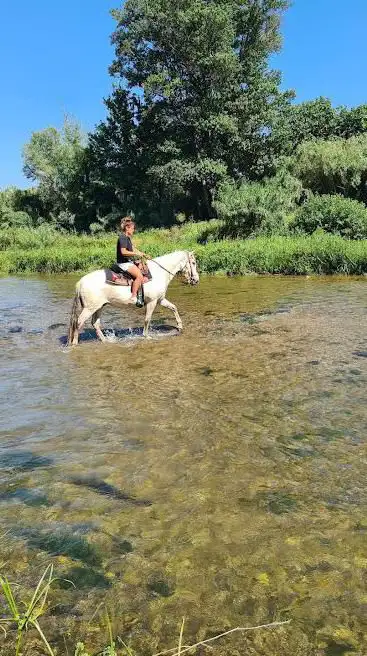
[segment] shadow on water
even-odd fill
[[[53,323],[55,324],[51,324],[48,328],[48,330],[54,330],[58,329],[62,327],[66,327],[68,325],[65,323]]]
[[[132,328],[112,328],[108,330],[103,330],[104,334],[107,338],[111,337],[117,340],[125,340],[135,338],[143,338],[143,327],[134,327]],[[179,332],[176,327],[169,325],[162,324],[156,325],[152,324],[150,331],[150,336],[154,337],[173,336],[179,335]],[[92,329],[85,329],[79,336],[79,342],[81,343],[98,341],[95,330],[91,328]],[[67,336],[64,335],[58,338],[60,343],[65,346],[67,343]]]
[[[240,313],[240,320],[244,323],[249,324],[249,325],[258,323],[259,321],[268,320],[273,316],[287,314],[291,313],[292,307],[290,306],[282,306],[272,309],[264,309],[259,312],[255,313]]]
[[[54,530],[46,530],[36,527],[16,527],[10,531],[16,537],[25,540],[29,549],[40,550],[46,552],[52,556],[66,556],[74,560],[82,561],[85,565],[96,566],[102,565],[102,555],[96,546],[89,543],[82,533],[92,529],[92,526],[78,527],[71,526],[61,527],[56,526]]]
[[[31,471],[40,468],[45,468],[53,465],[53,461],[51,458],[34,454],[28,451],[21,451],[16,450],[12,451],[6,451],[0,454],[0,470],[21,471]]]
[[[148,500],[141,500],[131,496],[112,485],[104,481],[94,477],[75,477],[69,481],[76,486],[85,487],[104,496],[107,496],[119,500],[131,503],[136,506],[143,506],[147,507],[152,505],[152,502]]]
[[[359,350],[354,352],[353,351],[353,355],[357,357],[366,358],[367,358],[367,350]]]
[[[41,507],[43,506],[48,507],[52,505],[52,504],[47,497],[41,490],[33,489],[17,488],[19,489],[9,489],[4,491],[0,491],[0,502],[5,502],[22,503],[27,506],[34,507]]]
[[[111,587],[111,581],[102,573],[91,567],[75,566],[66,572],[65,577],[58,582],[59,587],[62,589],[69,589],[74,586],[78,589],[97,588],[102,588],[106,589]]]

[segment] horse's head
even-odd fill
[[[187,256],[183,267],[182,272],[185,282],[191,285],[197,285],[199,282],[199,274],[197,268],[196,260],[195,256],[193,252],[187,252],[186,254]]]

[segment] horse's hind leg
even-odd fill
[[[93,327],[96,331],[97,337],[101,340],[99,341],[105,342],[106,340],[101,328],[101,319],[100,319],[102,311],[102,308],[101,308],[95,312],[94,313],[92,317],[91,322]]]
[[[76,328],[73,341],[73,345],[77,345],[78,343],[79,332],[83,329],[84,323],[90,318],[93,313],[93,309],[92,311],[87,308],[84,308],[79,316],[77,330]]]

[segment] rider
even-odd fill
[[[134,263],[133,258],[140,257],[147,257],[144,253],[134,248],[132,243],[131,238],[135,231],[135,223],[131,216],[126,216],[121,221],[121,228],[122,232],[119,237],[117,243],[117,264],[121,270],[129,273],[133,277],[132,294],[129,302],[133,304],[137,304],[137,294],[143,282],[143,276],[140,270]]]

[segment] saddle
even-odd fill
[[[106,283],[111,284],[122,286],[131,286],[133,281],[133,277],[127,272],[122,271],[117,264],[113,264],[109,269],[105,269]],[[150,271],[146,264],[139,260],[133,263],[139,268],[143,275],[143,284],[150,281],[152,278]]]

